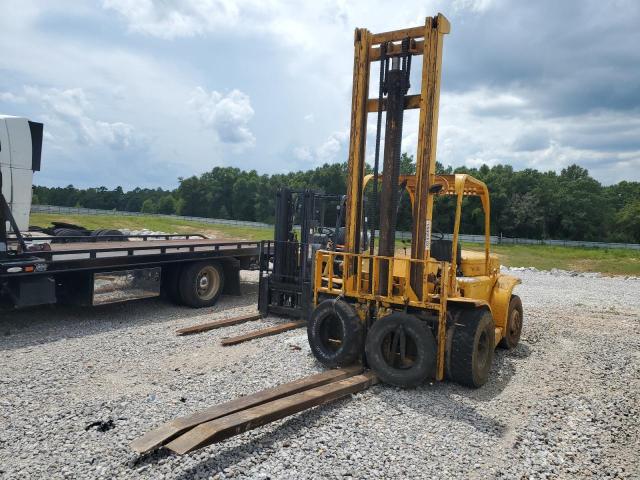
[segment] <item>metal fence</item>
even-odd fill
[[[212,224],[246,226],[260,228],[273,228],[273,225],[261,222],[256,222],[225,219],[218,219],[177,215],[155,214],[109,210],[92,209],[80,207],[65,207],[46,205],[32,205],[31,211],[35,213],[44,213],[86,215],[140,216],[149,216],[179,220],[194,221],[202,223]],[[582,247],[612,249],[629,249],[640,250],[640,244],[599,242],[543,239],[514,238],[494,235],[491,239],[491,244],[514,245],[518,244],[527,245],[549,245],[569,247]],[[459,236],[462,242],[475,243],[484,243],[484,235],[471,235],[463,234]],[[396,236],[398,240],[410,241],[412,232],[397,232]],[[445,234],[444,238],[451,239],[451,234]]]

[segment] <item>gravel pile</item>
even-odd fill
[[[57,307],[2,314],[0,325],[0,478],[351,478],[407,477],[412,478],[639,478],[638,451],[640,447],[640,298],[637,282],[618,278],[577,277],[525,270],[517,272],[524,284],[518,287],[525,309],[525,325],[520,346],[512,352],[497,351],[489,384],[474,391],[450,383],[428,384],[411,391],[379,385],[344,400],[288,418],[186,456],[175,456],[164,451],[140,457],[129,450],[129,442],[161,422],[283,382],[321,371],[308,350],[303,329],[231,347],[220,347],[219,339],[283,321],[275,318],[184,337],[174,335],[177,328],[254,311],[257,293],[256,274],[244,275],[244,296],[223,298],[214,309],[194,310],[174,306],[156,299],[90,309]]]

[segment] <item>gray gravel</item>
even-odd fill
[[[282,320],[272,319],[186,337],[175,337],[176,328],[255,310],[256,293],[255,274],[245,274],[244,296],[223,298],[214,309],[196,310],[176,307],[156,299],[90,309],[60,307],[1,314],[0,329],[0,424],[0,478],[323,478],[327,477],[494,478],[638,478],[640,370],[640,281],[617,278],[580,277],[554,272],[517,271],[524,284],[518,288],[525,308],[525,326],[521,344],[513,352],[498,351],[489,383],[477,391],[446,383],[425,385],[415,390],[401,390],[381,385],[333,404],[317,408],[183,457],[162,451],[141,457],[129,451],[128,443],[157,424],[231,398],[320,371],[309,352],[303,329],[225,349],[218,345],[221,338]]]

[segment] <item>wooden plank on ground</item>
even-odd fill
[[[222,440],[313,407],[325,404],[353,393],[364,390],[378,381],[373,372],[368,372],[307,390],[244,410],[197,426],[166,444],[167,448],[179,454],[184,454]]]
[[[229,346],[238,344],[247,341],[255,339],[278,334],[287,331],[302,327],[306,324],[306,321],[294,321],[262,329],[255,330],[243,335],[236,336],[223,339],[221,343],[224,346]]]
[[[301,391],[360,374],[363,368],[359,366],[330,370],[267,389],[214,406],[187,416],[177,418],[158,427],[133,441],[130,445],[133,450],[139,453],[144,453],[159,447],[189,429],[206,422],[234,413],[238,411],[278,399]]]
[[[177,335],[181,336],[199,333],[219,328],[236,325],[243,323],[260,319],[263,316],[259,313],[255,313],[251,314],[229,318],[206,323],[196,325],[176,330]]]

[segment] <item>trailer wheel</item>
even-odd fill
[[[523,309],[520,297],[516,295],[512,295],[509,305],[506,329],[505,334],[498,345],[499,347],[507,349],[512,349],[516,347],[520,339],[523,322]]]
[[[330,299],[320,303],[311,314],[307,327],[309,345],[316,359],[325,366],[329,368],[342,367],[351,365],[358,361],[361,355],[363,339],[363,326],[354,308],[345,301]]]
[[[450,338],[447,343],[450,347],[447,353],[448,362],[447,369],[449,378],[462,385],[474,388],[478,388],[486,383],[493,359],[495,343],[495,325],[491,313],[485,309],[466,309],[460,311],[455,324],[449,331]]]
[[[215,262],[198,262],[184,266],[180,274],[179,287],[178,285],[181,300],[183,304],[195,308],[200,308],[214,305],[222,292],[224,285],[224,274],[222,266]]]
[[[408,388],[418,386],[434,372],[436,357],[436,342],[431,330],[421,321],[413,315],[399,312],[395,312],[374,322],[367,336],[365,349],[368,363],[379,378],[384,382],[395,386]]]

